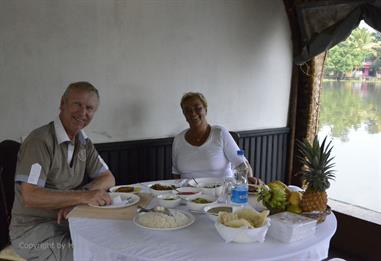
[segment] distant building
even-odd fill
[[[368,77],[369,75],[369,70],[372,64],[372,62],[363,62],[363,66],[362,70],[363,74],[361,75],[364,77]]]

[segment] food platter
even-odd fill
[[[108,190],[111,192],[124,193],[137,193],[141,192],[142,188],[140,186],[134,185],[120,185],[112,187]],[[116,191],[122,189],[126,188],[126,191]]]
[[[139,202],[140,198],[140,197],[135,194],[131,193],[122,193],[124,192],[119,193],[115,193],[111,192],[109,194],[112,199],[120,196],[121,202],[117,204],[108,205],[104,206],[100,206],[91,204],[89,204],[89,206],[97,208],[109,209],[122,208],[128,207],[135,204]]]
[[[195,219],[195,217],[190,213],[186,211],[174,209],[170,209],[171,213],[179,212],[180,213],[184,214],[188,219],[187,223],[186,223],[183,225],[175,227],[163,228],[152,227],[146,226],[140,222],[140,218],[144,215],[149,214],[147,213],[140,213],[135,216],[133,220],[133,223],[138,226],[142,228],[153,230],[162,231],[168,231],[182,229],[187,227],[194,223]]]

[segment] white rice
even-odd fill
[[[178,211],[172,211],[170,212],[174,215],[173,216],[169,216],[165,214],[156,212],[150,212],[140,215],[138,221],[141,225],[152,228],[174,228],[182,226],[187,224],[189,221],[188,217],[184,214]]]

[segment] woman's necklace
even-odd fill
[[[210,131],[210,127],[208,124],[208,126],[204,132],[199,135],[194,134],[190,131],[188,134],[188,139],[189,137],[192,142],[193,140],[193,143],[199,143],[197,144],[204,142],[209,135]]]

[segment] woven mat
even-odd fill
[[[73,217],[88,218],[103,219],[107,219],[126,220],[124,219],[132,220],[136,214],[138,205],[145,207],[150,203],[152,199],[152,195],[148,193],[140,193],[136,194],[140,197],[140,201],[138,203],[128,207],[122,208],[115,208],[107,209],[97,208],[85,205],[80,205],[74,208],[68,215],[69,218]]]

